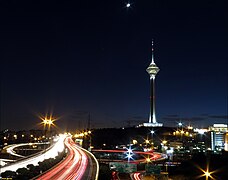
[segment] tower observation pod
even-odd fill
[[[162,123],[158,123],[156,119],[155,102],[155,78],[157,74],[160,70],[158,66],[157,66],[154,61],[154,57],[153,40],[152,43],[152,60],[149,66],[146,70],[150,76],[150,109],[149,122],[147,123],[143,123],[143,126],[148,127],[162,127],[163,125]]]

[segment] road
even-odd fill
[[[20,147],[26,146],[37,145],[46,144],[50,144],[46,142],[47,143],[27,143],[15,144],[9,145],[3,148],[3,150],[7,152],[7,153],[12,155],[13,156],[22,157],[20,158],[24,158],[27,156],[21,156],[23,155],[17,154],[14,150],[15,148]]]
[[[73,180],[71,179],[78,180],[96,180],[98,179],[98,175],[99,169],[98,163],[93,155],[89,152],[77,146],[73,140],[69,137],[68,136],[65,140],[65,144],[69,152],[68,151],[68,156],[59,164],[49,171],[38,178],[36,179],[41,180],[47,180],[51,179],[60,180]]]
[[[53,158],[58,155],[58,153],[63,151],[64,149],[64,143],[65,135],[59,135],[58,139],[57,137],[55,141],[55,142],[48,150],[44,152],[38,153],[28,158],[23,158],[19,160],[14,163],[10,164],[0,168],[0,172],[2,173],[8,170],[12,171],[16,171],[18,168],[22,168],[27,166],[29,164],[38,165],[38,162],[42,162],[45,159]]]
[[[152,160],[153,162],[162,160],[167,159],[167,155],[165,154],[160,153],[156,152],[149,151],[145,152],[139,151],[132,151],[133,154],[138,154],[143,156],[144,158],[136,160],[133,160],[132,158],[131,162],[139,163],[142,162],[146,162],[147,158],[149,158],[151,162]],[[125,153],[128,151],[124,150],[106,150],[94,149],[93,152],[110,153]],[[127,162],[129,161],[122,160],[122,162]],[[110,161],[114,161],[116,160],[112,160]]]

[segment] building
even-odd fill
[[[227,136],[228,128],[227,124],[214,124],[213,126],[209,127],[210,134],[211,146],[211,150],[216,151],[220,151],[224,149],[224,150],[228,150],[227,144],[228,140],[227,138],[228,138]]]

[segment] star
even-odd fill
[[[128,8],[132,5],[129,3],[127,3],[126,6]]]

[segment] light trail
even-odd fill
[[[23,156],[21,155],[16,153],[13,149],[17,148],[17,147],[34,145],[45,144],[50,144],[48,143],[22,143],[20,144],[15,144],[4,147],[3,149],[7,151],[6,152],[14,156],[21,157],[23,158],[27,156]]]
[[[145,156],[149,156],[149,159],[152,161],[157,161],[166,159],[167,157],[166,155],[161,153],[149,151],[145,152],[139,151],[132,151],[132,154],[139,154]],[[125,150],[93,150],[93,152],[97,152],[112,153],[127,153],[127,151]],[[136,162],[135,163],[143,162],[147,161],[144,159],[140,159],[131,161],[132,163]]]
[[[141,180],[140,177],[140,173],[138,172],[136,173],[134,173],[133,176],[135,180]]]
[[[88,166],[88,160],[87,156],[83,150],[77,147],[77,146],[69,136],[65,141],[65,145],[67,146],[69,153],[69,154],[64,161],[54,168],[38,178],[36,179],[39,180],[47,180],[51,179],[60,180],[70,180],[74,179],[75,180],[81,180]]]
[[[60,135],[56,140],[55,144],[52,146],[45,152],[40,153],[25,159],[20,160],[12,164],[4,166],[5,167],[0,168],[0,172],[2,173],[8,170],[12,171],[16,171],[18,168],[22,168],[27,166],[29,164],[33,164],[34,166],[38,165],[38,162],[42,162],[45,159],[53,158],[57,156],[60,151],[61,153],[64,149],[64,139],[67,137],[64,135]]]

